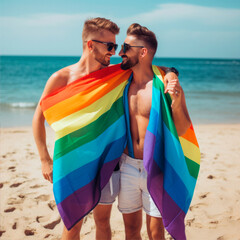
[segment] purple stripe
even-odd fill
[[[161,213],[163,220],[164,225],[167,231],[176,239],[186,239],[185,232],[185,226],[184,222],[185,214],[169,195],[164,188],[163,185],[164,178],[163,177],[163,173],[156,162],[153,160],[154,150],[155,143],[156,139],[155,135],[148,131],[147,130],[145,137],[145,142],[148,143],[144,145],[144,166],[148,173],[147,184],[149,192],[153,200]]]
[[[81,188],[76,191],[61,202],[57,205],[59,212],[66,227],[69,230],[86,215],[97,205],[101,196],[101,189],[106,185],[110,178],[115,167],[119,160],[119,158],[104,164],[101,170],[101,176],[96,178],[88,184]]]
[[[161,213],[163,220],[164,225],[167,231],[176,239],[186,239],[185,234],[185,226],[184,222],[185,214],[181,209],[173,200],[165,190],[163,187],[163,174],[158,166],[155,161],[152,161],[153,163],[150,168],[148,172],[148,176],[147,183],[149,192],[156,205]]]
[[[185,230],[185,226],[184,222],[185,216],[186,214],[181,210],[177,216],[175,218],[166,228],[166,229],[171,235],[174,239],[179,240],[186,240]]]
[[[145,136],[144,143],[143,159],[143,163],[146,170],[147,172],[149,168],[151,168],[153,158],[154,154],[154,149],[156,140],[156,136],[154,134],[147,130]]]
[[[144,144],[144,150],[143,163],[148,175],[147,181],[148,189],[156,205],[161,213],[162,213],[162,209],[163,183],[163,175],[159,167],[154,167],[158,164],[153,160],[155,141],[156,143],[156,138],[154,134],[147,130],[145,136],[145,140],[144,142],[148,144]]]
[[[101,171],[101,181],[100,186],[101,184],[101,189],[103,189],[108,182],[114,170],[114,169],[119,161],[120,159],[120,157],[110,162],[105,163],[102,168]]]

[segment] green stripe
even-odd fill
[[[154,75],[154,79],[153,81],[154,87],[160,91],[160,95],[162,98],[161,104],[163,121],[169,130],[175,137],[175,138],[179,140],[175,125],[172,119],[171,106],[171,98],[169,94],[167,93],[166,95],[164,92],[164,85],[162,81],[156,76],[158,75]]]
[[[196,179],[197,179],[199,171],[200,165],[190,159],[185,156],[186,163],[189,171],[190,175]]]
[[[106,112],[93,122],[86,126],[59,139],[55,142],[54,153],[54,160],[79,147],[84,144],[93,140],[101,134],[124,114],[123,102],[123,98],[122,97],[117,100],[117,101],[113,103],[112,107]]]

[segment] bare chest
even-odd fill
[[[149,118],[152,102],[152,81],[147,84],[146,85],[144,88],[138,89],[133,86],[132,89],[130,85],[128,96],[129,100],[129,108],[130,114],[139,115],[144,117]]]

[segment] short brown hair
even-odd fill
[[[82,33],[82,36],[83,42],[87,40],[89,34],[92,33],[98,33],[102,30],[107,30],[113,33],[114,34],[118,34],[120,29],[119,28],[117,25],[108,19],[98,17],[96,18],[89,19],[85,21]]]
[[[146,27],[139,25],[141,24],[134,23],[130,25],[127,31],[127,35],[132,35],[136,37],[138,39],[143,41],[147,46],[148,47],[153,51],[153,53],[154,55],[157,49],[158,41],[157,43],[156,35]]]

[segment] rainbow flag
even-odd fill
[[[186,239],[185,232],[185,227],[184,220],[190,205],[193,195],[200,166],[200,152],[194,131],[193,126],[189,128],[184,136],[178,137],[178,135],[173,121],[171,115],[171,99],[169,94],[164,94],[163,73],[160,68],[153,66],[154,75],[152,97],[152,105],[150,113],[149,125],[148,125],[145,137],[144,146],[144,166],[148,173],[148,177],[147,181],[148,189],[156,205],[160,211],[163,219],[164,226],[174,239],[178,239],[181,240]]]
[[[55,132],[55,141],[53,161],[53,190],[55,199],[59,212],[66,227],[69,230],[96,206],[99,201],[101,193],[101,189],[107,184],[118,161],[126,145],[126,128],[124,115],[123,98],[123,91],[131,72],[121,70],[119,65],[115,65],[92,73],[75,81],[63,88],[45,97],[41,102],[41,107],[46,120]]]

